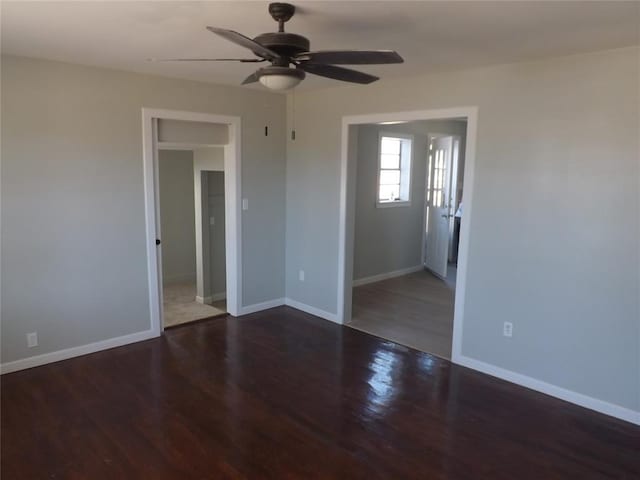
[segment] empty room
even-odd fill
[[[228,143],[228,130],[226,126],[212,123],[158,119],[156,147],[158,179],[155,189],[158,193],[156,230],[161,232],[157,241],[161,266],[157,271],[163,278],[157,282],[162,286],[163,324],[165,328],[226,314],[225,214],[224,163],[225,147]]]
[[[0,476],[4,479],[486,479],[640,479],[640,1],[472,1],[301,1],[294,4],[253,1],[1,1],[0,6],[0,238]]]
[[[355,188],[353,256],[352,318],[344,320],[347,326],[450,360],[453,338],[454,303],[457,275],[460,225],[462,216],[464,192],[464,153],[466,142],[467,119],[463,117],[412,121],[394,120],[377,123],[356,125],[356,156],[347,160],[355,163]]]

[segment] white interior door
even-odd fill
[[[427,165],[427,188],[425,229],[424,266],[435,274],[443,278],[447,276],[450,222],[453,215],[451,203],[451,170],[453,146],[453,137],[448,135],[443,137],[431,137],[429,144],[429,151]]]
[[[158,312],[160,323],[160,331],[164,330],[164,317],[163,294],[163,276],[161,235],[160,196],[159,164],[158,133],[158,118],[152,118],[151,123],[151,141],[153,169],[153,191],[155,207],[155,226],[156,230],[155,235],[156,254],[157,264],[157,276],[158,282],[157,286],[159,303],[158,308]]]

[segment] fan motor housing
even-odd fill
[[[310,41],[305,37],[297,34],[285,32],[276,32],[272,33],[266,33],[259,35],[252,40],[268,48],[285,57],[291,57],[303,52],[308,52],[310,49]]]

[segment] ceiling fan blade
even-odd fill
[[[366,73],[331,65],[317,64],[313,63],[303,62],[298,67],[305,71],[316,75],[334,79],[353,83],[366,84],[379,80],[380,78]]]
[[[275,52],[265,47],[251,39],[237,32],[230,30],[207,26],[206,28],[210,31],[236,44],[249,49],[259,56],[269,60],[273,60],[281,57]]]
[[[257,71],[247,77],[242,83],[242,85],[244,85],[257,82],[259,80],[259,76]]]
[[[154,62],[207,62],[230,61],[236,61],[246,63],[263,62],[267,60],[262,58],[258,59],[247,59],[225,58],[165,58],[161,59],[155,58],[151,58],[147,61]]]
[[[368,64],[385,64],[404,63],[403,59],[397,52],[389,50],[357,51],[358,50],[337,50],[333,51],[304,52],[295,57],[295,60],[306,61],[315,63],[330,64],[367,65]]]

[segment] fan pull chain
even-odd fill
[[[292,120],[291,141],[295,141],[296,137],[295,122],[295,89],[292,93]]]

